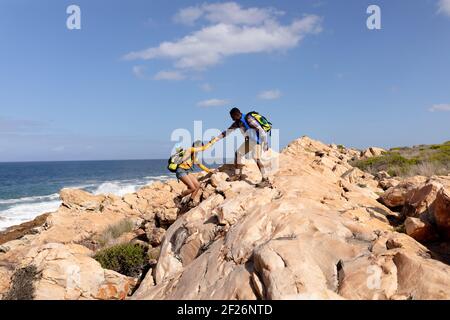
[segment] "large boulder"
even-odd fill
[[[438,193],[432,208],[435,221],[438,228],[441,233],[448,239],[450,239],[450,192],[446,189],[442,188]]]
[[[404,252],[400,252],[394,256],[394,262],[397,268],[398,289],[398,293],[406,296],[410,299],[417,300],[433,300],[440,299],[447,300],[449,299],[450,277],[450,267],[438,261],[430,259],[424,259],[416,255],[410,255]]]
[[[407,178],[397,185],[389,189],[380,197],[380,201],[387,206],[392,208],[401,207],[405,205],[409,200],[413,192],[418,188],[424,184],[427,179],[426,177],[418,176],[414,176],[416,177]]]
[[[76,209],[83,210],[96,211],[100,210],[102,202],[105,200],[105,196],[101,195],[93,195],[85,191],[77,189],[62,189],[60,192],[60,196],[63,205],[70,209]]]
[[[422,242],[426,242],[437,239],[437,235],[433,227],[429,222],[417,218],[409,217],[404,221],[406,233],[413,238],[418,241]]]
[[[68,299],[72,300],[83,299],[98,299],[102,300],[111,299],[125,299],[130,292],[135,283],[135,279],[127,277],[110,270],[104,270],[97,261],[89,257],[90,251],[85,247],[77,245],[67,245],[52,243],[31,249],[21,264],[21,269],[30,266],[34,266],[37,273],[33,284],[34,288],[33,299],[40,300],[57,300]]]

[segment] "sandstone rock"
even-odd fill
[[[414,217],[419,217],[427,213],[428,215],[430,206],[434,203],[438,192],[443,188],[442,184],[434,182],[428,182],[423,187],[419,186],[418,188],[411,190],[410,194],[406,201],[405,205],[403,209],[403,213],[407,216]]]
[[[420,176],[409,178],[404,180],[396,186],[389,189],[382,195],[381,194],[380,200],[387,206],[393,208],[403,206],[408,202],[412,194],[412,192],[424,183],[428,179]]]
[[[387,190],[391,188],[396,187],[400,182],[398,179],[394,178],[387,178],[379,181],[379,185],[383,190]]]
[[[413,238],[418,241],[422,242],[426,242],[431,240],[436,239],[436,234],[433,227],[428,223],[421,220],[417,218],[408,217],[405,222],[406,233]]]
[[[124,202],[128,204],[131,208],[136,210],[140,212],[141,213],[145,213],[149,210],[149,205],[148,200],[137,196],[137,194],[128,194],[123,197]]]
[[[10,287],[10,280],[12,276],[13,273],[12,270],[8,270],[8,268],[4,267],[0,267],[0,301],[3,297],[3,294],[7,292],[9,292],[8,291]]]
[[[166,230],[162,228],[160,228],[155,227],[147,230],[146,231],[147,237],[149,241],[150,245],[151,245],[155,247],[160,245],[161,244],[163,239],[166,232]]]
[[[361,153],[360,157],[365,158],[370,158],[380,156],[382,155],[387,151],[383,149],[375,147],[371,147],[361,152]]]
[[[76,209],[85,210],[96,211],[100,210],[102,202],[105,200],[105,196],[100,196],[102,195],[96,196],[91,194],[85,191],[76,189],[62,189],[60,192],[60,197],[64,206],[71,209]]]
[[[450,239],[450,192],[446,189],[441,189],[437,195],[432,209],[435,221],[438,228],[441,233],[448,239]]]
[[[254,185],[262,178],[254,161],[245,161],[245,180],[229,183],[224,180],[234,171],[232,166],[222,166],[217,173],[201,179],[205,187],[198,206],[181,215],[173,200],[185,187],[175,181],[149,185],[135,193],[121,198],[108,195],[100,203],[100,210],[87,210],[84,206],[61,207],[58,212],[50,215],[45,230],[12,243],[0,256],[0,296],[6,291],[13,271],[23,265],[37,265],[41,276],[37,281],[37,297],[63,299],[123,299],[134,285],[135,280],[103,269],[91,258],[92,252],[83,246],[71,244],[100,234],[109,226],[130,217],[136,220],[136,227],[145,228],[146,233],[140,241],[148,239],[155,247],[148,245],[148,258],[152,269],[148,272],[131,299],[415,299],[450,299],[449,266],[431,259],[431,251],[408,235],[394,232],[388,221],[392,218],[398,219],[402,216],[377,201],[382,181],[394,181],[382,198],[389,207],[414,205],[414,210],[424,217],[426,212],[438,221],[446,221],[448,197],[443,197],[444,191],[437,192],[436,199],[431,206],[432,192],[417,192],[428,183],[447,185],[447,177],[434,177],[428,180],[423,177],[410,178],[394,186],[396,180],[383,175],[378,178],[352,168],[348,161],[358,157],[358,151],[324,144],[303,136],[276,155],[277,169],[270,172],[273,188],[256,189]],[[410,235],[420,234],[422,225],[417,220],[407,221]]]
[[[421,259],[420,257],[413,255],[409,255],[401,251],[400,253],[396,254],[393,260],[397,268],[398,288],[398,294],[403,294],[414,300],[424,300],[445,299],[449,299],[450,293],[450,267],[438,261],[430,259]]]
[[[376,180],[382,180],[391,178],[391,176],[385,171],[381,171],[379,172],[374,176]]]
[[[40,300],[81,299],[125,299],[135,283],[135,280],[119,274],[113,271],[102,269],[99,263],[88,256],[89,250],[85,247],[74,245],[69,246],[55,243],[51,243],[39,247],[33,248],[27,255],[22,263],[22,267],[30,265],[36,266],[38,273],[38,278],[34,284],[35,290],[33,299]]]
[[[158,222],[160,226],[169,226],[175,222],[177,218],[178,214],[178,209],[176,208],[167,209],[163,208],[161,208],[156,210],[156,219]]]

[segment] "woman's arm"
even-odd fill
[[[202,152],[206,150],[212,146],[214,144],[211,142],[208,143],[203,146],[199,147],[194,148],[196,147],[194,147],[190,148],[190,152],[193,153]]]
[[[208,173],[212,173],[212,171],[201,163],[196,163],[197,166],[204,171]]]

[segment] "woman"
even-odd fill
[[[192,147],[185,151],[182,159],[182,163],[177,166],[176,173],[176,177],[180,180],[187,186],[187,190],[183,191],[181,195],[177,197],[177,200],[185,204],[189,199],[185,201],[181,201],[185,196],[191,195],[190,200],[192,200],[194,205],[199,201],[195,198],[200,190],[200,183],[196,177],[192,174],[194,165],[197,165],[199,168],[208,173],[212,173],[213,171],[209,169],[201,163],[200,163],[196,157],[196,153],[205,151],[214,144],[211,142],[205,145],[200,141],[195,141]]]

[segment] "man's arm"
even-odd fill
[[[260,124],[254,117],[250,116],[247,119],[249,126],[258,132],[259,140],[260,138],[260,143],[265,147],[267,147],[268,146],[267,141],[267,134]]]
[[[218,136],[210,141],[211,143],[215,143],[220,140],[224,138],[230,133],[235,130],[239,128],[239,124],[237,121],[233,123],[228,129],[224,131]]]

